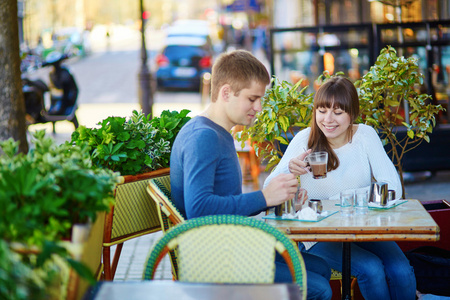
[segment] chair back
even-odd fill
[[[175,225],[176,225],[185,221],[183,217],[171,200],[171,196],[170,175],[156,178],[150,179],[147,187],[147,191],[152,199],[154,200],[157,206],[158,211],[163,232],[165,232]]]
[[[279,252],[285,259],[291,272],[293,280],[306,292],[306,273],[304,263],[297,246],[283,233],[274,227],[254,218],[232,215],[214,215],[187,220],[169,230],[156,244],[150,254],[144,274],[144,279],[153,279],[154,273],[160,261],[168,251],[178,248],[178,273],[180,281],[189,282],[239,283],[273,283],[275,274],[275,251]]]
[[[113,280],[120,256],[123,245],[128,240],[161,230],[161,225],[157,210],[155,203],[147,192],[146,188],[150,179],[155,177],[168,175],[170,172],[170,168],[165,168],[142,174],[120,176],[121,182],[117,184],[114,192],[115,204],[106,216],[103,237],[103,253],[104,275],[104,280]],[[112,262],[111,261],[111,247],[117,244]]]
[[[127,237],[148,231],[154,232],[160,230],[160,222],[157,215],[155,204],[146,192],[146,187],[148,183],[148,180],[140,180],[140,181],[125,183],[116,186],[115,193],[115,206],[113,212],[113,217],[111,229],[111,234],[110,238],[112,242],[119,240],[126,239]]]
[[[147,187],[147,191],[150,197],[155,201],[157,209],[159,219],[160,219],[161,228],[164,233],[168,231],[172,227],[185,221],[183,217],[171,200],[171,196],[170,175],[159,177],[150,179]],[[173,279],[176,280],[178,277],[178,268],[177,249],[174,249],[169,252],[170,255],[172,270]]]

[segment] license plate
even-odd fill
[[[183,67],[179,67],[174,70],[174,76],[179,77],[192,77],[196,75],[196,69],[194,68]]]

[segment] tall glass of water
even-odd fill
[[[360,189],[355,191],[355,210],[356,214],[358,214],[363,215],[368,213],[368,191],[365,189]]]
[[[341,215],[346,216],[350,216],[353,214],[354,204],[354,194],[355,196],[354,190],[345,190],[340,193],[340,209]]]

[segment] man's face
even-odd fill
[[[247,126],[251,125],[254,119],[257,112],[261,111],[261,99],[264,95],[266,86],[262,83],[252,81],[250,86],[241,90],[237,96],[234,92],[230,93],[228,98],[227,113],[228,117],[230,121],[233,125],[243,125]]]

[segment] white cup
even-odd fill
[[[354,190],[345,190],[340,193],[340,209],[341,215],[345,216],[349,216],[353,215],[354,205],[354,194],[355,196]]]
[[[363,215],[368,213],[368,191],[365,189],[360,189],[355,191],[355,210],[356,214]]]

